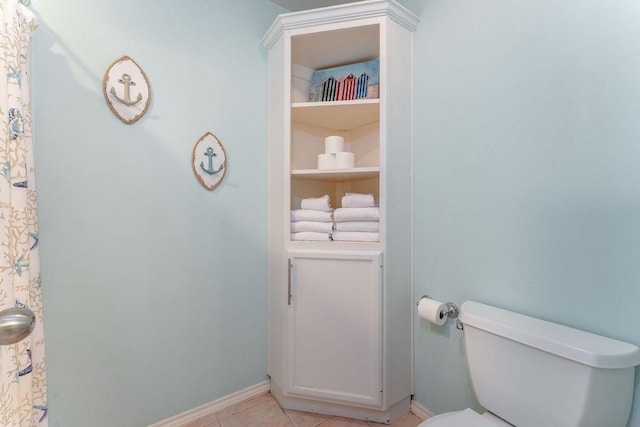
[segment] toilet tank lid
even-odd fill
[[[612,369],[633,367],[640,364],[640,349],[635,345],[587,332],[472,301],[467,301],[462,304],[460,318],[462,323],[476,328],[541,350],[549,353],[593,367]]]

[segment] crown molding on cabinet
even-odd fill
[[[322,24],[343,22],[357,19],[386,16],[411,31],[416,31],[419,20],[414,14],[404,7],[392,0],[368,0],[355,3],[351,3],[304,11],[283,14],[278,16],[263,38],[263,45],[269,50],[285,30],[297,29]]]

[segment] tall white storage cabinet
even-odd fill
[[[418,20],[412,13],[393,1],[371,0],[280,15],[263,38],[269,53],[269,370],[272,393],[284,408],[295,409],[387,422],[409,411],[412,390],[412,167],[412,39]],[[300,199],[329,195],[333,206],[340,207],[341,199],[348,192],[373,194],[379,204],[380,218],[379,242],[339,241],[292,241],[290,231],[290,211],[299,207]],[[333,101],[311,101],[313,71],[379,59],[379,85],[364,98]],[[318,169],[318,155],[324,153],[326,136],[343,136],[346,151],[354,152],[354,166],[338,169]]]

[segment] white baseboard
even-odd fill
[[[412,400],[411,403],[411,412],[419,418],[423,420],[427,419],[434,416],[435,414],[434,412],[425,407],[421,404],[414,400]]]
[[[275,398],[281,408],[326,415],[331,416],[336,416],[388,424],[390,420],[393,421],[410,412],[411,401],[409,396],[401,400],[386,410],[382,410],[341,404],[319,400],[297,397],[293,396],[285,397],[275,382],[271,382],[270,394]]]
[[[265,381],[228,395],[187,411],[150,425],[149,427],[181,427],[191,422],[193,422],[203,417],[212,415],[212,414],[235,404],[270,391],[270,381]]]

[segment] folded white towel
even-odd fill
[[[377,221],[348,221],[346,222],[337,222],[333,225],[336,231],[357,232],[379,232],[380,227],[380,223]]]
[[[291,233],[291,240],[300,241],[330,241],[330,233],[307,232],[297,232],[295,233]]]
[[[332,211],[330,200],[328,195],[325,195],[319,198],[306,198],[301,201],[301,209],[308,209],[322,211]]]
[[[333,215],[336,222],[357,221],[379,221],[379,207],[367,207],[365,208],[339,208],[334,211]]]
[[[333,220],[333,214],[332,212],[312,210],[303,209],[291,210],[291,221],[308,221],[327,222],[331,223]]]
[[[371,207],[375,206],[374,196],[372,194],[350,193],[346,193],[342,200],[341,204],[343,208],[350,208]]]
[[[375,242],[379,241],[379,233],[367,232],[353,232],[335,231],[332,235],[333,240],[338,241],[354,241]]]
[[[299,221],[297,222],[291,222],[291,232],[310,232],[331,233],[333,228],[333,223],[331,222],[304,221]]]

